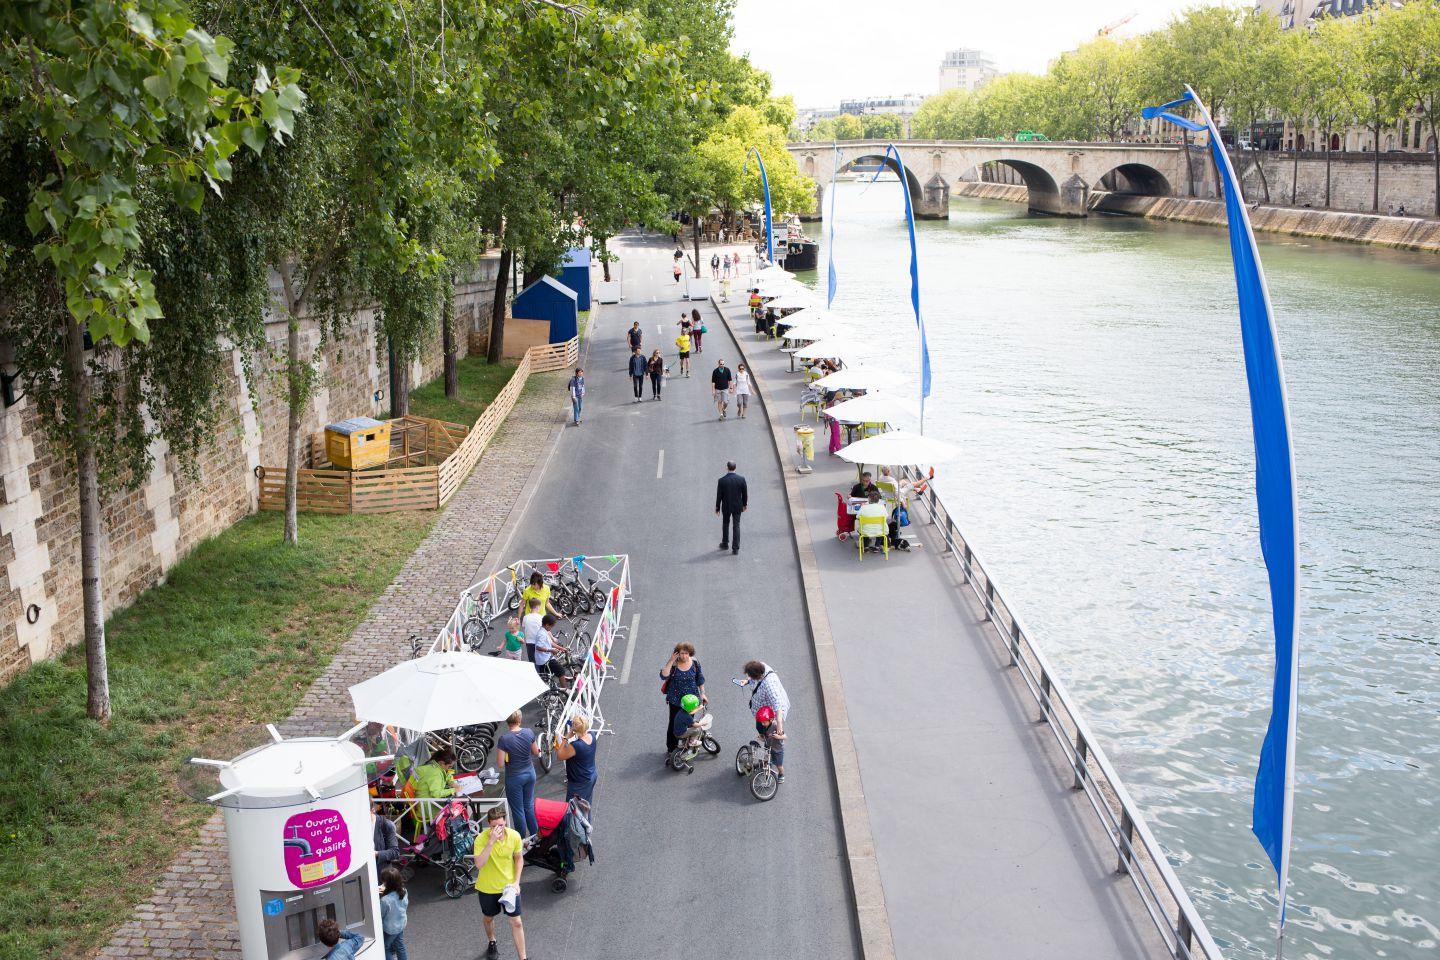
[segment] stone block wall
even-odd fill
[[[1433,158],[1427,155],[1415,155],[1411,160],[1381,159],[1380,171],[1379,214],[1390,214],[1402,205],[1411,216],[1433,216],[1435,208],[1435,186]],[[1298,178],[1291,157],[1281,153],[1267,153],[1263,163],[1272,203],[1291,204],[1291,182],[1297,182],[1295,205],[1315,209],[1325,208],[1325,160],[1306,157],[1298,161]],[[1373,159],[1358,153],[1335,153],[1331,163],[1331,210],[1370,212],[1372,203]],[[1248,200],[1255,202],[1263,198],[1259,175],[1252,162],[1242,154],[1232,154]]]
[[[161,441],[155,444],[152,471],[140,488],[110,496],[103,504],[105,603],[107,615],[131,603],[146,589],[162,581],[167,571],[196,544],[218,533],[255,509],[259,490],[254,467],[285,464],[287,395],[272,358],[284,356],[286,323],[276,320],[267,323],[266,336],[270,356],[250,357],[256,403],[251,404],[244,359],[235,349],[228,354],[224,412],[213,442],[200,453],[192,470],[187,472]],[[22,396],[15,405],[0,410],[0,685],[27,667],[83,640],[80,576],[79,504],[70,460],[48,443],[32,401]],[[305,436],[321,431],[326,423],[358,415],[384,416],[389,405],[373,396],[389,382],[373,312],[364,310],[344,337],[326,344],[321,356],[318,387],[301,426]],[[498,256],[483,259],[456,290],[456,343],[461,356],[488,336]],[[410,371],[414,384],[438,377],[443,365],[441,338],[437,330]],[[308,351],[320,341],[317,324],[302,324],[302,339]]]

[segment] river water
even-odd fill
[[[1273,955],[1274,873],[1249,828],[1253,777],[1268,712],[1273,644],[1253,496],[1253,452],[1233,278],[1223,229],[1107,217],[1067,220],[1029,216],[1021,205],[957,199],[949,221],[918,224],[921,284],[934,373],[925,431],[958,443],[964,460],[937,471],[939,489],[1010,602],[1063,675],[1228,957]],[[1290,395],[1301,506],[1301,676],[1291,900],[1285,957],[1435,957],[1440,939],[1440,728],[1437,724],[1440,603],[1440,257],[1262,235],[1260,246],[1275,306]],[[839,184],[836,202],[837,307],[868,316],[877,354],[899,369],[917,369],[902,200],[897,183]],[[821,289],[829,237],[821,236]]]

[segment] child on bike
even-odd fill
[[[778,716],[774,708],[768,705],[763,705],[756,711],[755,718],[757,732],[759,736],[758,743],[768,743],[771,751],[771,762],[775,768],[779,781],[784,783],[784,747],[785,733],[780,729]]]

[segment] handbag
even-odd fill
[[[901,505],[897,507],[896,515],[897,525],[901,527],[909,526],[910,522],[908,511],[905,506]]]
[[[702,335],[708,332],[708,328],[702,323],[699,328],[698,327],[699,331]]]

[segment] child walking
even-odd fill
[[[404,932],[408,922],[408,895],[400,872],[392,865],[381,872],[381,913],[385,960],[409,960],[404,939]]]

